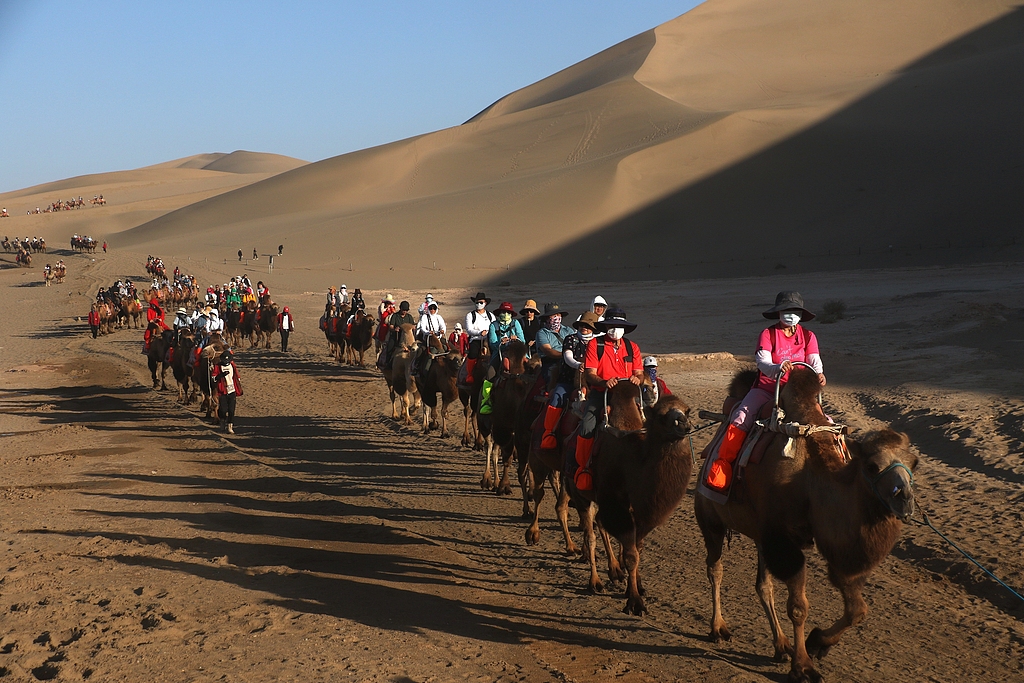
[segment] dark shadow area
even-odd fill
[[[1024,259],[1024,78],[1024,10],[1018,7],[1000,18],[944,46],[904,68],[893,80],[819,123],[709,177],[487,283],[492,288],[502,281],[518,284],[552,279],[615,281],[721,277],[851,269],[1019,261]]]

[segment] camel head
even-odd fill
[[[856,440],[849,440],[848,446],[856,464],[859,468],[863,480],[874,496],[886,509],[902,521],[906,521],[914,511],[913,472],[918,464],[918,457],[910,448],[910,442],[907,434],[888,429],[870,431]]]
[[[502,352],[502,364],[506,371],[511,375],[516,376],[527,373],[526,360],[527,349],[526,344],[519,340],[513,340],[506,345]]]
[[[668,440],[676,440],[687,436],[691,431],[690,413],[691,409],[682,399],[674,395],[669,395],[661,398],[648,412],[646,426],[649,432],[657,435]]]
[[[413,324],[405,323],[400,326],[400,330],[398,346],[401,349],[409,350],[416,344],[414,331],[415,327]]]
[[[779,402],[789,420],[794,420],[806,424],[826,424],[827,422],[818,402],[818,398],[821,388],[817,373],[805,366],[797,366],[790,371],[788,381],[780,393]]]

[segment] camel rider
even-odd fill
[[[540,325],[535,338],[535,352],[541,356],[542,366],[542,374],[546,384],[553,372],[561,364],[564,340],[572,334],[573,330],[566,325],[562,326],[562,311],[558,303],[544,303],[544,313],[537,318]]]
[[[488,415],[492,412],[491,397],[491,392],[499,364],[502,360],[504,351],[510,342],[517,340],[525,343],[525,336],[519,321],[515,319],[516,312],[511,302],[503,302],[496,311],[496,319],[490,326],[487,338],[491,356],[490,362],[485,379],[482,384],[478,414]]]
[[[468,350],[469,338],[464,331],[461,323],[456,322],[454,326],[453,331],[448,338],[448,344],[450,348],[457,351],[460,355],[465,356]]]
[[[175,319],[173,323],[173,329],[175,333],[176,339],[182,329],[187,329],[191,327],[191,320],[186,309],[183,307],[177,309]]]
[[[407,301],[402,301],[399,306],[399,310],[390,316],[387,323],[390,332],[386,340],[385,345],[378,359],[379,367],[384,368],[391,366],[393,354],[400,341],[401,327],[406,324],[415,325],[416,322],[410,312],[411,304]]]
[[[555,431],[561,419],[572,391],[578,386],[577,380],[582,373],[587,344],[594,338],[595,324],[599,318],[591,311],[586,311],[573,325],[577,333],[564,337],[561,343],[561,363],[556,366],[556,384],[550,395],[545,411],[544,422],[544,432],[541,444],[541,449],[556,449],[558,444]],[[545,353],[542,345],[541,354]]]
[[[375,337],[378,344],[377,348],[379,348],[385,343],[389,329],[388,322],[396,310],[394,297],[390,294],[386,294],[378,308],[378,319],[380,322],[375,332]]]
[[[465,375],[468,383],[472,383],[475,366],[485,343],[491,325],[496,319],[494,314],[486,310],[491,300],[483,292],[479,292],[471,299],[474,303],[474,309],[467,313],[464,324],[464,328],[469,340],[467,355]]]
[[[519,313],[521,317],[519,320],[525,336],[525,340],[531,353],[535,352],[535,342],[536,336],[542,325],[540,318],[540,312],[537,307],[536,301],[532,299],[528,299]]]
[[[265,297],[270,295],[269,289],[268,289],[261,280],[257,282],[256,290],[257,298],[259,302],[263,301]]]
[[[416,336],[423,343],[413,367],[413,373],[417,375],[419,370],[428,371],[431,355],[430,341],[431,337],[436,338],[440,343],[443,350],[446,339],[446,324],[443,318],[438,312],[438,304],[432,300],[427,307],[426,312],[421,315],[416,330]]]
[[[600,322],[602,321],[608,305],[605,299],[602,296],[598,295],[593,298],[591,309],[598,317]]]
[[[334,303],[337,310],[341,310],[342,306],[350,304],[350,299],[347,290],[347,286],[343,283],[335,293],[335,299]]]
[[[162,332],[166,332],[170,330],[164,321],[164,310],[160,307],[158,299],[154,297],[150,300],[147,312],[147,323],[155,323]],[[151,329],[147,324],[147,328],[144,334],[144,345],[143,354],[148,353],[152,334]]]
[[[798,323],[811,320],[816,316],[806,309],[800,292],[784,291],[777,294],[774,306],[762,314],[765,318],[779,321],[762,331],[759,337],[755,359],[759,374],[758,379],[734,411],[730,423],[719,447],[717,459],[711,463],[705,483],[709,488],[720,491],[729,490],[733,475],[732,463],[736,460],[748,432],[752,429],[763,406],[773,400],[777,377],[781,376],[781,387],[787,383],[789,372],[795,362],[805,362],[814,369],[822,386],[826,384],[816,336]]]
[[[430,303],[434,302],[434,298],[431,293],[427,293],[424,298],[424,302],[419,305],[418,312],[421,316],[426,312],[430,304]]]
[[[590,459],[595,437],[605,406],[605,392],[615,386],[621,378],[628,378],[628,381],[639,387],[643,381],[642,359],[639,347],[633,342],[625,338],[625,334],[634,330],[636,325],[628,321],[623,310],[614,308],[606,311],[604,319],[595,323],[596,331],[605,333],[603,337],[593,339],[588,343],[584,364],[584,378],[589,390],[584,412],[576,442],[575,457],[578,467],[574,476],[575,486],[582,491],[592,490],[593,484]]]
[[[672,393],[662,378],[659,377],[657,372],[658,366],[658,359],[654,356],[646,356],[643,361],[644,372],[648,376],[656,390],[659,401],[661,397],[672,395]]]

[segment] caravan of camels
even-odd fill
[[[698,463],[690,437],[695,430],[720,423],[696,476],[696,518],[707,549],[707,572],[712,590],[710,626],[713,641],[730,639],[721,606],[722,550],[726,537],[736,531],[754,540],[758,554],[756,589],[768,616],[776,656],[791,659],[790,680],[820,680],[813,664],[867,615],[862,590],[870,574],[890,552],[914,507],[913,474],[917,461],[906,435],[887,429],[854,436],[824,413],[818,398],[824,379],[815,336],[799,323],[813,318],[796,292],[784,292],[766,317],[776,322],[765,332],[773,340],[758,358],[758,369],[739,373],[727,388],[722,412],[699,412],[707,424],[697,425],[690,407],[657,376],[657,358],[645,356],[627,334],[637,326],[598,295],[589,310],[571,314],[552,302],[540,308],[531,300],[518,310],[508,301],[489,311],[491,300],[482,292],[471,298],[468,314],[449,330],[431,294],[417,308],[388,294],[370,311],[361,291],[330,287],[319,326],[334,361],[351,366],[368,366],[371,352],[392,396],[391,416],[408,424],[419,410],[421,430],[449,438],[447,409],[458,402],[464,417],[461,444],[485,452],[481,487],[510,495],[512,463],[521,492],[526,544],[539,543],[541,504],[548,486],[555,492],[555,512],[569,556],[579,552],[568,526],[568,509],[575,508],[583,534],[583,553],[590,567],[586,586],[595,593],[605,589],[597,567],[598,536],[607,556],[607,578],[625,584],[625,613],[642,616],[647,610],[639,562],[646,535],[666,522],[682,501]],[[152,280],[142,292],[128,280],[100,290],[89,316],[94,336],[146,323],[144,346],[155,389],[166,389],[165,374],[171,368],[181,404],[190,405],[201,396],[200,412],[218,421],[218,365],[240,347],[269,349],[275,332],[280,332],[283,351],[292,325],[288,308],[278,309],[265,285],[243,274],[202,290],[194,277],[167,268],[153,255],[145,263]],[[831,582],[843,596],[844,612],[829,628],[806,631],[805,551],[816,544],[827,565]],[[775,612],[771,575],[786,583],[793,637],[786,636]],[[170,323],[164,311],[177,309]]]

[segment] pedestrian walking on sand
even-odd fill
[[[241,262],[243,258],[243,253],[241,249],[239,249],[237,253],[238,257],[238,261]]]
[[[294,329],[293,317],[290,313],[289,307],[285,306],[282,311],[278,316],[278,329],[281,339],[281,352],[287,352],[289,335]]]
[[[272,272],[274,265],[274,256],[272,253],[269,257],[269,268]]]
[[[256,248],[254,246],[253,251],[253,261],[258,260],[258,253]]]
[[[106,241],[104,241],[102,247],[104,254],[108,253],[107,252],[107,248],[108,246]]]
[[[283,244],[278,246],[278,256],[283,255]]]
[[[234,434],[233,423],[235,414],[237,397],[243,394],[237,367],[234,362],[232,352],[226,349],[220,356],[213,375],[217,382],[217,389],[219,397],[218,404],[218,413],[219,423],[225,427],[226,434]]]
[[[100,316],[97,305],[93,303],[88,318],[88,323],[91,329],[93,339],[97,338],[100,322]]]

